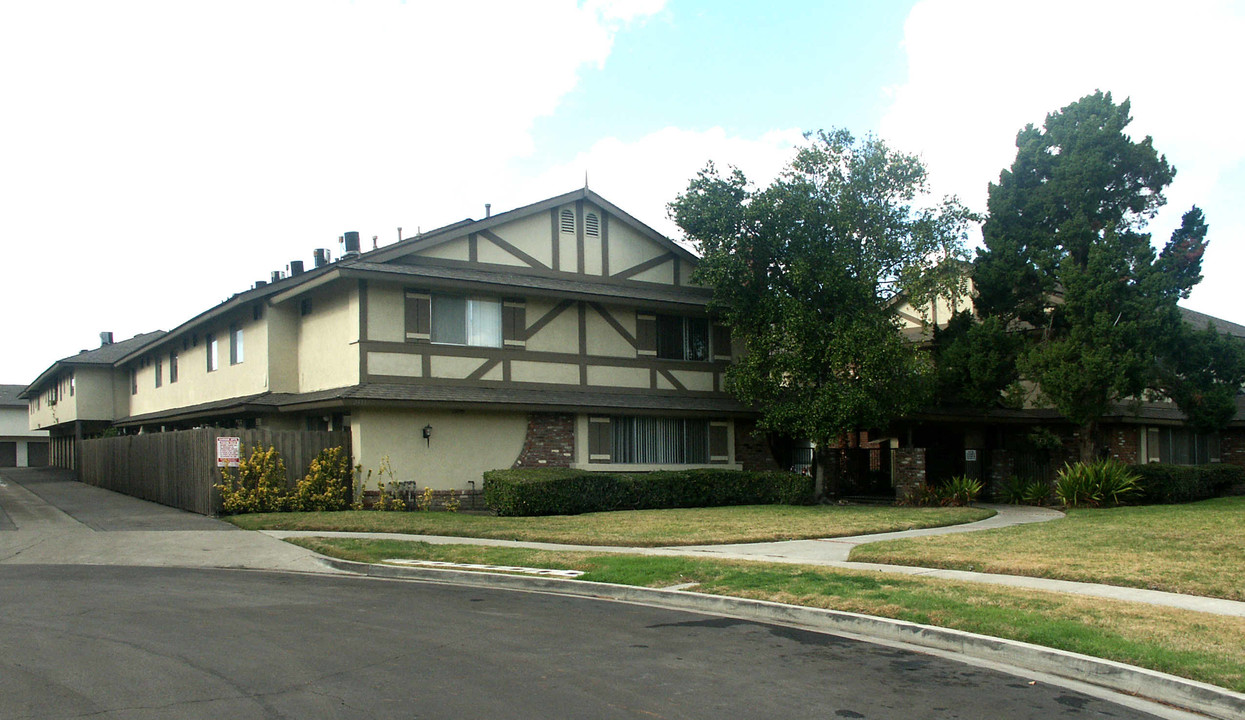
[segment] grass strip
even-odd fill
[[[994,511],[977,508],[916,508],[885,506],[808,506],[758,505],[726,507],[605,512],[570,516],[504,517],[441,512],[379,512],[361,511],[272,513],[229,516],[225,519],[247,530],[274,530],[381,532],[515,540],[585,545],[616,545],[634,547],[738,543],[846,536],[960,524],[991,517]]]
[[[1181,505],[1162,505],[1100,509],[1072,509],[1063,520],[957,535],[884,541],[856,547],[849,558],[854,561],[932,567],[1091,582],[1245,601],[1245,497],[1228,497]]]
[[[422,542],[304,537],[289,541],[320,553],[357,562],[378,562],[389,557],[577,570],[586,572],[581,580],[649,587],[665,587],[696,582],[695,591],[881,616],[1021,641],[1117,661],[1245,692],[1245,620],[1136,603],[929,578],[760,562],[553,551],[461,545],[434,545]]]

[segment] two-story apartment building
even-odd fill
[[[35,467],[48,465],[48,432],[30,429],[28,419],[29,412],[28,403],[19,397],[25,386],[21,385],[0,385],[0,467]]]
[[[57,362],[24,392],[32,404],[31,426],[51,429],[54,437],[72,438],[108,425],[122,432],[148,432],[213,424],[299,429],[350,429],[354,462],[373,470],[387,457],[398,479],[437,489],[467,489],[488,469],[530,465],[641,469],[696,466],[773,467],[766,443],[751,433],[753,414],[726,394],[722,379],[732,356],[730,337],[707,313],[710,292],[689,282],[697,257],[586,188],[501,214],[454,224],[360,254],[356,234],[346,234],[346,256],[332,263],[318,250],[316,266],[305,272],[293,262],[290,276],[261,283],[165,333],[154,333]],[[65,378],[79,408],[89,401],[112,410],[108,418],[77,412],[48,412],[48,392],[63,398]],[[87,390],[87,356],[110,358]]]

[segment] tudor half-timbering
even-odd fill
[[[116,360],[116,426],[126,431],[170,429],[209,423],[257,425],[280,429],[351,429],[354,461],[373,470],[387,457],[397,479],[439,489],[465,489],[478,482],[484,470],[517,466],[572,466],[593,469],[647,469],[680,466],[773,467],[764,442],[752,436],[751,412],[739,406],[722,386],[732,353],[730,337],[706,312],[710,292],[689,282],[696,257],[586,188],[479,221],[467,220],[363,254],[348,252],[346,257],[244,292]]]

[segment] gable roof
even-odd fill
[[[1178,307],[1185,322],[1200,330],[1205,328],[1208,323],[1219,333],[1230,335],[1240,338],[1245,338],[1245,326],[1182,307]]]
[[[141,333],[129,339],[107,344],[93,350],[84,350],[75,355],[60,359],[51,365],[20,393],[19,398],[29,398],[46,381],[52,377],[61,368],[77,366],[110,366],[137,349],[145,346],[164,337],[166,333],[160,330],[146,333]]]
[[[0,407],[18,407],[25,408],[27,405],[26,401],[20,398],[21,393],[23,392],[26,386],[22,385],[6,385],[0,385]]]
[[[360,255],[358,260],[374,263],[384,263],[415,251],[426,249],[460,238],[468,234],[481,232],[497,226],[581,200],[591,202],[631,227],[644,236],[685,260],[692,263],[699,262],[697,256],[591,190],[583,188],[519,208],[496,214],[481,220],[466,219]]]

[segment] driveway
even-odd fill
[[[315,572],[335,572],[312,553],[272,537],[241,531],[228,523],[78,483],[70,472],[53,468],[0,469],[0,564],[69,564],[147,566],[202,568],[245,568]]]

